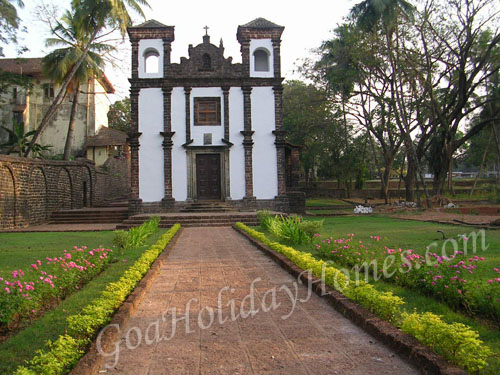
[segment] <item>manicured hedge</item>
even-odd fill
[[[84,354],[87,347],[97,334],[100,329],[109,323],[114,312],[123,302],[150,268],[152,264],[165,248],[180,228],[180,224],[176,224],[166,233],[131,266],[117,282],[110,283],[102,293],[100,297],[83,309],[81,313],[67,317],[68,326],[67,334],[61,336],[54,342],[47,342],[47,349],[39,352],[26,366],[21,366],[16,370],[15,375],[38,375],[42,374],[53,375],[67,374]]]
[[[311,254],[298,251],[292,248],[270,240],[262,233],[252,229],[241,223],[237,223],[236,227],[244,231],[273,250],[284,255],[300,268],[311,271],[313,275],[319,278],[323,277],[326,284],[341,292],[349,298],[359,303],[382,319],[390,322],[399,327],[405,332],[413,336],[436,352],[450,361],[472,372],[482,369],[486,364],[486,359],[491,355],[491,351],[479,338],[478,333],[467,326],[459,323],[448,324],[435,314],[429,313],[420,314],[416,312],[409,314],[403,310],[404,300],[390,292],[379,292],[371,285],[361,281],[356,283],[350,281],[347,275],[324,261],[315,259]]]

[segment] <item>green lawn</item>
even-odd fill
[[[308,207],[329,206],[337,206],[341,205],[342,206],[349,205],[349,204],[341,200],[336,199],[322,198],[311,198],[306,200],[306,206]]]
[[[27,233],[0,233],[0,277],[8,276],[15,269],[21,269],[26,270],[38,259],[43,260],[47,257],[61,256],[64,250],[79,246],[85,245],[89,248],[105,247],[108,248],[112,247],[112,242],[114,235],[112,231],[103,231],[99,232],[49,232]]]
[[[457,238],[457,234],[470,234],[474,228],[440,224],[401,220],[386,217],[368,216],[347,216],[345,217],[330,217],[318,218],[308,217],[307,220],[324,220],[321,237],[343,238],[350,233],[354,233],[354,239],[363,241],[365,245],[376,243],[369,237],[377,235],[383,238],[375,245],[379,248],[385,246],[392,248],[412,249],[420,254],[424,254],[426,247],[433,243],[438,245],[433,249],[441,249],[444,242],[437,230],[442,230],[448,238]],[[496,353],[490,359],[488,369],[482,371],[481,374],[500,374],[500,331],[492,323],[482,320],[473,318],[462,313],[455,311],[446,305],[431,297],[424,295],[417,290],[404,288],[382,280],[376,281],[371,280],[376,289],[383,291],[391,291],[396,295],[402,297],[406,303],[404,307],[407,311],[432,312],[442,316],[447,323],[460,322],[470,326],[479,332],[481,339]],[[478,251],[477,255],[484,256],[485,261],[480,263],[474,273],[469,278],[486,282],[489,278],[495,277],[492,269],[496,267],[500,268],[500,230],[487,230],[485,233],[486,243],[490,247],[485,251]],[[316,254],[310,245],[293,245],[296,249]],[[265,234],[275,240],[279,240],[268,233]],[[346,268],[341,265],[336,266],[340,268]],[[447,249],[451,252],[451,246]]]
[[[475,228],[453,225],[430,223],[418,221],[402,220],[384,217],[370,216],[349,216],[345,217],[317,218],[312,216],[310,220],[324,220],[322,235],[326,237],[340,238],[344,237],[349,233],[355,233],[354,240],[360,240],[368,244],[376,243],[370,239],[370,235],[377,235],[383,238],[377,243],[377,247],[385,246],[392,248],[412,249],[419,254],[424,255],[427,247],[434,243],[432,250],[440,255],[445,241],[437,230],[442,230],[448,238],[458,239],[457,234],[470,234]],[[471,280],[480,279],[487,280],[494,277],[493,267],[500,267],[500,230],[485,230],[486,243],[490,247],[485,251],[481,251],[481,247],[477,245],[477,255],[485,257],[485,261],[479,263],[474,273],[470,276]],[[452,251],[452,246],[448,241],[446,248],[449,255]],[[300,250],[309,250],[308,246],[302,246]],[[467,249],[472,250],[472,243]],[[460,240],[458,246],[463,246]]]
[[[98,276],[91,281],[80,291],[70,296],[63,301],[54,309],[46,313],[43,317],[8,340],[0,344],[0,374],[8,374],[13,372],[15,368],[33,357],[36,351],[43,348],[47,340],[54,340],[65,331],[67,317],[77,313],[84,307],[99,296],[108,283],[116,281],[121,277],[124,271],[138,259],[140,255],[154,243],[167,230],[159,230],[148,238],[145,245],[133,250],[129,250],[117,257],[117,262],[113,263]],[[9,242],[2,240],[2,256],[0,256],[0,268],[9,270],[13,267],[21,267],[35,260],[39,257],[59,254],[67,247],[75,245],[85,245],[89,247],[104,246],[110,246],[113,236],[112,232],[76,232],[72,233],[38,233],[34,234],[16,233],[5,234]],[[20,255],[21,249],[25,246],[29,251],[29,255]],[[4,254],[12,255],[6,258]],[[19,257],[25,260],[20,261]]]

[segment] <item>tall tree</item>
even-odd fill
[[[497,0],[427,0],[425,7],[419,14],[417,26],[422,48],[409,57],[414,71],[425,90],[429,120],[435,130],[432,137],[433,150],[431,167],[434,173],[433,189],[435,194],[441,194],[452,162],[454,153],[470,139],[481,131],[494,119],[500,117],[500,107],[495,107],[490,116],[474,122],[470,127],[466,128],[476,114],[496,99],[490,96],[487,87],[491,78],[500,68],[500,12]]]
[[[289,81],[284,84],[283,99],[283,120],[285,129],[288,133],[288,140],[292,143],[306,147],[300,154],[301,163],[307,183],[314,178],[322,160],[324,154],[325,144],[325,134],[328,128],[331,124],[331,104],[325,91],[312,85],[308,85],[300,81]]]
[[[64,47],[54,50],[43,58],[43,71],[44,75],[51,78],[58,85],[62,83],[66,78],[69,72],[81,56],[90,36],[87,30],[78,23],[73,13],[66,11],[59,21],[55,25],[53,32],[56,37],[47,39],[45,44],[49,47],[58,46]],[[68,84],[65,96],[68,95],[72,96],[72,103],[64,152],[64,160],[70,160],[74,127],[78,106],[81,85],[86,84],[91,78],[100,78],[105,65],[102,55],[107,53],[114,48],[104,43],[95,42],[91,44],[88,52],[75,74]]]
[[[36,141],[41,133],[47,126],[51,118],[55,113],[63,100],[68,86],[89,52],[92,45],[98,36],[104,32],[106,27],[117,28],[124,38],[128,26],[132,25],[132,21],[128,9],[131,9],[143,17],[145,17],[141,6],[149,6],[146,0],[72,0],[72,8],[74,12],[74,18],[83,29],[87,30],[90,36],[87,43],[82,51],[80,56],[69,71],[61,85],[58,93],[42,119],[39,125],[30,145],[25,152],[25,156],[28,156],[32,146]]]
[[[16,43],[17,39],[18,30],[20,25],[20,20],[18,15],[16,6],[11,3],[15,3],[19,8],[23,8],[24,4],[22,0],[0,0],[0,42],[3,43],[13,42]],[[3,49],[0,45],[0,56],[3,56]]]
[[[131,98],[127,97],[123,99],[112,104],[110,107],[107,115],[108,119],[108,124],[109,128],[119,130],[128,133],[130,129],[131,121],[131,104],[130,99]]]

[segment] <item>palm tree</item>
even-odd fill
[[[42,119],[38,128],[33,138],[24,155],[28,156],[32,148],[42,131],[44,130],[62,102],[66,94],[67,88],[98,36],[107,27],[115,28],[119,29],[124,38],[127,27],[132,26],[132,21],[127,9],[130,8],[144,18],[145,18],[141,5],[150,7],[146,0],[72,0],[72,8],[74,12],[74,18],[80,28],[87,30],[90,36],[81,54],[69,71],[62,83],[58,93]]]
[[[54,29],[57,38],[50,38],[46,40],[47,47],[56,46],[60,46],[64,47],[55,50],[43,58],[43,71],[44,75],[51,78],[57,84],[61,84],[66,78],[68,74],[81,56],[83,51],[88,43],[89,36],[85,28],[81,27],[71,12],[67,11],[56,25]],[[108,52],[114,48],[109,45],[95,42],[90,44],[89,52],[85,56],[80,66],[69,83],[64,96],[68,95],[73,95],[73,99],[64,151],[64,160],[70,160],[72,140],[80,90],[80,85],[85,83],[92,78],[99,78],[102,74],[105,64],[101,54]]]
[[[405,0],[365,0],[351,8],[350,14],[352,18],[356,20],[359,27],[365,31],[373,31],[378,23],[381,21],[385,32],[391,35],[396,25],[398,18],[398,14],[403,14],[410,17],[416,8],[409,2]]]

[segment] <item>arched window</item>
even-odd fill
[[[150,48],[144,52],[145,73],[158,73],[159,71],[159,54],[157,50]]]
[[[255,71],[264,72],[268,72],[270,68],[269,67],[269,54],[267,50],[262,48],[258,48],[260,49],[255,50],[253,54],[254,58],[254,69]]]
[[[204,54],[202,57],[202,68],[205,69],[211,69],[211,58],[209,54]]]

